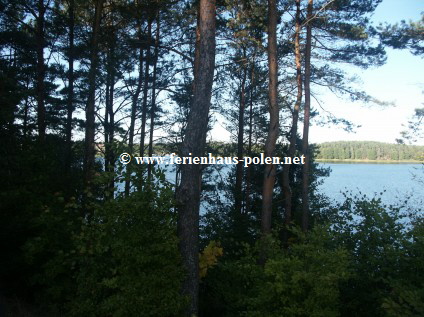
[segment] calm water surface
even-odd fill
[[[318,189],[332,199],[338,201],[343,201],[343,192],[351,192],[355,194],[361,193],[373,198],[377,194],[386,190],[382,197],[383,203],[394,204],[405,201],[403,200],[407,199],[416,206],[421,206],[424,199],[424,167],[420,164],[380,164],[358,163],[349,164],[345,163],[321,163],[320,165],[324,167],[330,167],[332,171],[329,177],[325,178],[323,183]]]

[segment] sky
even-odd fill
[[[362,82],[359,87],[370,95],[382,101],[394,102],[394,106],[373,106],[358,102],[352,103],[328,93],[319,95],[321,103],[325,110],[330,112],[337,117],[345,118],[360,126],[354,133],[349,133],[340,128],[332,126],[320,127],[312,124],[310,131],[310,143],[319,143],[333,141],[352,140],[375,141],[394,143],[404,128],[401,124],[406,124],[413,114],[415,108],[423,107],[424,101],[424,59],[413,55],[406,50],[395,50],[387,48],[387,61],[385,65],[377,68],[370,68],[366,70],[350,67],[349,71],[359,76]],[[376,24],[386,22],[393,24],[402,20],[411,21],[418,21],[421,17],[421,12],[424,12],[424,0],[383,0],[374,13],[371,20]],[[220,119],[212,132],[214,139],[229,140],[229,133],[219,123]],[[312,107],[317,109],[321,112],[317,103],[312,100]],[[416,144],[424,144],[424,139]],[[302,125],[298,131],[302,131]]]
[[[324,104],[325,109],[331,112],[338,117],[343,117],[362,127],[356,129],[354,133],[348,133],[339,128],[310,126],[310,142],[319,143],[329,141],[352,140],[368,140],[394,143],[404,128],[401,124],[406,124],[413,114],[415,108],[422,107],[424,102],[424,59],[413,55],[406,50],[399,50],[387,49],[387,61],[385,65],[380,67],[364,70],[357,69],[356,73],[362,80],[362,89],[372,96],[384,101],[394,102],[396,106],[386,107],[373,107],[359,102],[353,103],[341,100],[329,94],[321,97]],[[415,21],[419,20],[424,9],[424,0],[383,0],[374,13],[372,20],[376,24],[383,22],[396,23],[402,20]],[[417,144],[424,144],[423,140]]]

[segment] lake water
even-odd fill
[[[372,197],[386,190],[383,194],[382,201],[387,204],[395,204],[402,203],[406,200],[416,206],[421,208],[424,198],[424,169],[422,164],[391,164],[347,163],[320,163],[321,166],[331,168],[331,173],[329,177],[325,178],[323,184],[319,186],[319,190],[333,200],[340,202],[344,200],[342,192],[351,192],[354,194],[365,193],[368,197]]]
[[[366,194],[369,199],[383,192],[382,199],[383,203],[396,205],[403,204],[407,200],[409,206],[420,208],[424,205],[424,166],[421,164],[382,164],[360,163],[319,163],[323,167],[330,167],[331,171],[330,176],[322,178],[323,183],[317,189],[328,197],[333,201],[342,203],[345,199],[343,193],[350,193],[350,196],[361,194]],[[175,166],[160,166],[166,169],[166,179],[172,183],[175,183]],[[223,168],[220,173],[214,172],[221,178],[226,179],[228,170]],[[220,193],[222,201],[226,201],[225,193]],[[118,184],[118,190],[123,191],[123,184]],[[202,202],[203,208],[206,207],[206,202]]]

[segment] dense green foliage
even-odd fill
[[[75,265],[78,269],[75,276],[77,283],[76,298],[70,303],[72,315],[79,316],[175,316],[184,306],[184,301],[179,292],[179,288],[183,273],[180,265],[175,228],[175,218],[170,212],[173,193],[169,188],[162,188],[156,186],[140,193],[135,193],[128,198],[114,200],[98,207],[94,210],[93,217],[88,223],[84,223],[79,234],[75,239],[75,251],[78,256],[72,260],[76,261]]]
[[[316,225],[314,229],[306,235],[296,229],[292,230],[289,248],[282,248],[276,235],[268,244],[268,260],[264,266],[258,265],[260,245],[248,245],[233,240],[234,253],[229,245],[227,252],[224,246],[224,257],[218,261],[218,265],[211,268],[202,283],[204,316],[383,316],[421,316],[423,312],[424,280],[421,274],[424,250],[422,213],[412,210],[405,206],[399,207],[383,205],[379,197],[371,198],[363,196],[346,198],[345,202],[339,205],[322,209],[319,217],[323,223],[331,223],[331,225]]]
[[[184,308],[186,301],[179,291],[184,272],[181,266],[176,233],[176,218],[173,212],[173,189],[159,171],[155,172],[155,182],[151,182],[145,190],[133,193],[128,197],[117,197],[113,200],[105,190],[107,178],[99,175],[96,181],[96,188],[107,199],[99,199],[91,192],[83,202],[78,197],[78,191],[71,193],[66,191],[69,187],[78,188],[81,172],[80,168],[75,168],[72,175],[63,175],[60,155],[63,142],[52,140],[42,154],[36,142],[26,143],[27,151],[20,150],[17,143],[3,143],[1,162],[7,166],[14,164],[15,175],[4,174],[0,199],[1,210],[0,217],[1,247],[2,253],[0,271],[3,295],[9,298],[18,297],[17,303],[11,299],[5,301],[8,315],[15,316],[29,313],[39,316],[175,316]],[[27,302],[33,304],[37,308],[24,308]]]
[[[324,227],[318,227],[306,236],[299,231],[293,232],[297,237],[289,249],[283,249],[277,239],[272,238],[268,246],[268,253],[269,259],[264,266],[258,266],[257,262],[260,245],[250,247],[240,244],[240,249],[236,258],[227,257],[220,262],[218,266],[211,269],[203,283],[206,299],[210,301],[205,303],[205,316],[338,316],[340,301],[339,284],[349,277],[347,251],[337,247],[332,241],[335,237]]]
[[[347,280],[349,274],[348,267],[348,255],[346,251],[335,246],[331,241],[335,238],[330,236],[326,229],[318,226],[306,236],[298,232],[297,240],[286,250],[281,253],[281,248],[277,244],[265,266],[263,273],[266,281],[265,285],[259,286],[257,298],[252,298],[251,310],[247,316],[339,316],[340,292],[339,286],[341,282]]]
[[[401,144],[393,144],[368,141],[339,141],[337,142],[326,142],[318,145],[319,150],[316,157],[318,159],[356,160],[393,160],[395,161],[410,160],[422,161],[424,154],[424,146],[417,146]]]

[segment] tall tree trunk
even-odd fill
[[[29,104],[29,100],[28,102],[29,97],[27,96],[26,96],[24,104],[24,110],[23,127],[23,136],[25,140],[27,139],[28,129],[28,120]]]
[[[46,115],[45,102],[45,87],[44,83],[45,77],[45,64],[44,57],[45,35],[44,25],[45,23],[45,14],[46,8],[44,4],[44,0],[38,0],[38,14],[36,24],[36,42],[37,68],[36,66],[37,74],[37,82],[36,86],[37,96],[37,116],[38,134],[38,138],[40,142],[44,142],[45,138],[46,130],[46,124],[45,119]]]
[[[154,129],[154,125],[156,106],[156,86],[157,68],[157,64],[159,52],[160,27],[160,17],[158,11],[157,15],[156,32],[155,40],[154,57],[153,73],[151,99],[150,124],[149,145],[148,154],[150,157],[153,156],[153,143]],[[153,165],[149,163],[148,168],[148,179],[150,179],[152,171]]]
[[[107,58],[108,62],[108,67],[107,65],[108,70],[106,76],[105,100],[106,105],[104,109],[104,120],[103,124],[104,130],[104,136],[105,154],[104,159],[105,157],[104,168],[105,172],[107,171],[109,163],[108,160],[110,158],[106,154],[107,151],[106,148],[108,146],[109,140],[108,125],[109,127],[109,105],[110,92],[111,78],[111,74],[109,64],[110,55],[109,53]]]
[[[145,145],[144,147],[146,131],[147,109],[147,105],[148,89],[150,78],[149,74],[150,70],[150,60],[151,56],[150,49],[151,31],[152,21],[153,20],[149,19],[148,24],[148,30],[146,48],[147,46],[146,53],[144,83],[143,92],[143,96],[141,126],[140,150],[140,156],[144,157],[145,149]]]
[[[204,154],[212,89],[215,61],[215,47],[216,13],[215,0],[200,0],[198,28],[199,32],[199,43],[196,48],[197,51],[195,55],[198,60],[194,62],[196,66],[194,75],[194,94],[181,151],[182,156],[200,157]],[[178,215],[178,233],[180,241],[180,251],[187,274],[183,284],[183,293],[189,297],[190,302],[187,316],[198,316],[199,278],[199,216],[201,185],[201,165],[191,164],[181,165],[181,182],[177,192]]]
[[[244,134],[244,122],[245,100],[245,88],[247,73],[246,65],[244,63],[243,68],[243,75],[241,83],[240,98],[239,105],[238,128],[237,152],[237,156],[239,160],[243,159]],[[236,214],[242,214],[242,196],[243,174],[243,162],[240,161],[236,166],[236,171],[235,194],[235,210]],[[244,60],[246,57],[246,52],[244,48]]]
[[[140,48],[139,53],[139,66],[138,79],[136,89],[132,98],[131,113],[130,117],[129,136],[129,141],[128,139],[129,147],[129,152],[132,156],[133,153],[135,124],[136,119],[138,99],[141,91],[143,75],[143,68],[144,52],[142,48]],[[126,168],[125,192],[125,194],[128,198],[130,189],[130,178],[131,170],[129,165],[127,165]],[[141,32],[141,28],[139,31]]]
[[[25,141],[27,140],[28,132],[28,126],[29,108],[29,95],[27,94],[25,98],[24,106],[24,110],[23,127],[23,134]],[[27,79],[26,86],[27,87],[25,87],[28,92],[29,88],[29,79]]]
[[[269,100],[269,111],[270,117],[269,128],[264,153],[265,157],[273,157],[279,132],[279,120],[278,95],[278,74],[277,51],[277,9],[276,0],[268,0],[268,54],[269,76],[269,90],[268,94]],[[266,164],[264,174],[262,201],[261,224],[261,231],[264,236],[271,232],[272,199],[275,180],[275,172],[276,168],[274,164]]]
[[[97,0],[95,3],[95,11],[93,25],[93,29],[91,41],[90,66],[88,78],[88,97],[86,107],[86,119],[85,142],[84,172],[84,180],[86,189],[90,189],[94,173],[95,153],[95,102],[96,80],[96,76],[98,64],[98,40],[100,28],[100,23],[104,0]]]
[[[293,157],[295,153],[296,148],[297,130],[299,111],[302,99],[302,86],[301,63],[300,41],[301,25],[301,17],[300,0],[296,0],[296,19],[295,42],[295,59],[296,71],[297,93],[297,97],[292,114],[292,127],[290,132],[290,136],[288,154],[289,157]],[[290,183],[290,164],[283,165],[282,187],[283,189],[283,200],[285,212],[285,217],[284,222],[286,226],[290,224],[292,217],[292,193]],[[288,234],[287,230],[284,230],[284,235],[283,239],[285,243],[287,242]]]
[[[250,89],[249,112],[249,128],[248,143],[248,147],[247,152],[249,157],[253,156],[252,155],[252,145],[253,123],[253,101],[255,82],[255,58],[252,62],[251,74],[250,85]],[[251,184],[251,165],[247,166],[246,179],[246,195],[245,193],[246,201],[246,213],[250,212],[251,204],[250,200]]]
[[[114,143],[114,133],[115,129],[114,114],[114,92],[116,72],[116,67],[115,52],[116,42],[117,40],[113,18],[107,22],[107,28],[109,32],[108,41],[108,47],[106,64],[107,74],[106,104],[105,105],[105,125],[104,129],[105,139],[105,170],[108,174],[109,182],[107,186],[107,192],[111,194],[108,198],[114,198],[114,188],[115,166],[115,155],[113,147]],[[110,1],[109,14],[113,17],[113,1]]]
[[[72,148],[72,118],[74,110],[74,36],[75,14],[75,5],[74,0],[70,0],[69,5],[69,40],[68,63],[68,82],[67,115],[65,132],[66,142],[66,164],[65,168],[69,174],[71,164]]]
[[[105,127],[104,131],[105,135],[105,170],[109,176],[108,191],[111,195],[110,198],[113,198],[114,188],[115,166],[114,140],[115,125],[114,116],[114,91],[116,79],[116,60],[115,52],[117,37],[113,20],[112,18],[107,22],[107,26],[109,33],[108,40],[108,46],[107,59],[106,63],[108,88],[106,91],[105,120]],[[113,16],[113,6],[113,0],[110,3],[109,13]]]
[[[199,57],[200,52],[199,48],[200,42],[200,6],[199,6],[197,11],[197,15],[196,22],[197,20],[195,39],[195,50],[193,68],[193,74],[196,74],[198,70],[200,61],[200,55]],[[193,80],[193,93],[194,91],[195,83]]]
[[[302,221],[301,226],[303,231],[307,231],[309,224],[309,181],[310,159],[308,136],[309,132],[310,110],[310,101],[311,99],[310,94],[311,60],[312,36],[312,30],[311,21],[313,17],[312,13],[313,9],[313,0],[308,0],[307,13],[307,22],[306,29],[307,27],[305,54],[305,95],[304,118],[303,140],[302,147],[302,151],[305,156],[305,164],[303,165],[302,176]]]
[[[107,163],[106,169],[110,174],[110,179],[108,187],[109,190],[112,194],[114,190],[114,180],[115,160],[113,148],[115,124],[114,119],[114,112],[113,108],[114,102],[115,73],[116,72],[115,65],[115,51],[114,47],[115,45],[115,41],[114,34],[112,34],[112,42],[110,50],[109,70],[110,74],[109,91],[108,103],[106,103],[106,109],[109,119],[107,127],[107,131],[104,132],[108,135],[108,141],[105,148],[106,152],[105,155],[107,158]]]

